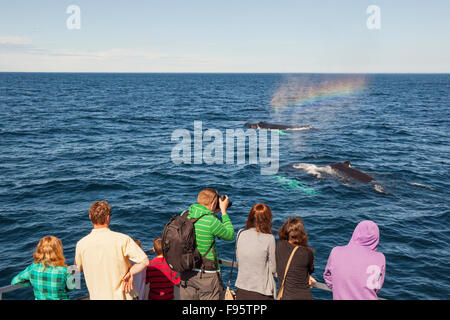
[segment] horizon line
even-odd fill
[[[91,71],[93,72],[81,71],[0,71],[0,73],[46,73],[59,74],[57,73],[66,74],[337,74],[335,75],[342,74],[342,75],[349,74],[369,75],[392,74],[397,74],[436,75],[450,75],[450,72],[219,72],[221,71],[214,72],[202,71],[196,72],[137,72],[111,71],[105,72],[103,71],[99,72]]]

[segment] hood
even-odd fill
[[[366,220],[361,222],[356,226],[349,244],[354,244],[368,248],[375,251],[379,242],[379,229],[376,223],[370,220]]]
[[[190,207],[188,216],[191,218],[198,218],[203,215],[206,214],[214,215],[214,212],[213,212],[209,210],[204,206],[199,204],[194,204]]]

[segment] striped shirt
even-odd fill
[[[69,300],[68,291],[74,289],[71,284],[68,288],[68,286],[71,273],[69,272],[67,267],[57,266],[48,266],[44,267],[43,263],[34,263],[27,268],[12,279],[11,285],[21,284],[32,285],[36,301],[37,300]]]
[[[151,300],[174,300],[174,285],[179,284],[180,278],[177,273],[170,269],[164,257],[156,257],[151,260],[147,268],[146,273],[146,284],[150,282],[150,289],[148,299]]]
[[[235,235],[233,226],[228,215],[222,215],[222,223],[214,214],[214,213],[202,205],[198,204],[192,204],[189,210],[188,218],[198,218],[204,215],[203,217],[196,222],[194,226],[198,251],[203,255],[208,251],[215,239],[217,237],[226,241],[233,241]],[[215,244],[206,256],[207,259],[214,260],[214,256],[213,249],[216,253],[217,258],[218,260],[218,255]]]

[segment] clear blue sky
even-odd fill
[[[50,0],[30,1],[16,0],[12,1],[0,0],[0,71],[104,72],[351,72],[445,72],[450,73],[450,0],[415,1],[397,0],[309,0],[229,0],[151,1]],[[66,26],[67,15],[66,10],[69,5],[78,5],[81,10],[81,30],[69,30]],[[369,30],[365,24],[369,15],[365,11],[370,4],[381,8],[381,30]]]

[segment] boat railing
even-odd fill
[[[332,291],[326,284],[318,282],[316,282],[313,284],[313,288],[319,289],[327,291],[332,292]],[[222,259],[218,259],[219,264],[230,267],[232,266],[232,261],[224,260]],[[238,266],[236,262],[234,262],[234,268],[238,268],[236,267]]]
[[[24,287],[28,287],[27,285],[19,284],[17,285],[10,285],[2,287],[0,287],[0,300],[2,300],[2,297],[4,293],[6,293],[24,288]],[[314,282],[313,287],[314,288],[327,291],[332,292],[332,291],[326,284],[318,282]],[[226,260],[222,259],[219,259],[218,261],[220,265],[231,267],[233,263],[234,262]],[[154,252],[151,250],[145,251],[146,254],[148,255]],[[81,300],[88,299],[88,297],[84,297],[82,298],[78,298]],[[235,261],[234,263],[234,267],[237,268],[237,264]],[[378,299],[380,300],[384,300],[386,299],[380,298]]]

